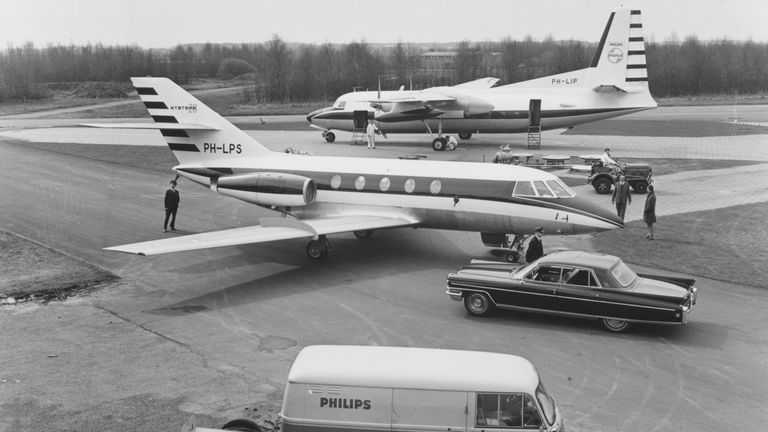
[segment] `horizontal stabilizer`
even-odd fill
[[[370,216],[355,216],[302,220],[287,218],[263,218],[260,225],[231,229],[149,241],[105,248],[106,250],[137,254],[143,256],[220,247],[269,242],[273,241],[300,238],[315,239],[320,235],[339,233],[362,230],[413,226],[418,222],[395,217]]]
[[[150,129],[183,130],[200,130],[215,131],[220,129],[209,125],[188,123],[164,123],[155,122],[151,123],[100,123],[80,124],[80,126],[102,128],[125,129]]]

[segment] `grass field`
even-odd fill
[[[594,247],[599,251],[620,256],[629,263],[747,285],[764,287],[768,285],[768,249],[764,245],[768,244],[768,231],[765,227],[765,217],[768,213],[768,202],[695,213],[689,213],[660,217],[657,226],[657,241],[647,241],[642,238],[645,232],[645,225],[641,222],[628,223],[624,229],[604,232],[594,235]],[[91,159],[171,174],[170,168],[177,163],[172,154],[165,147],[133,146],[108,146],[68,144],[23,143],[19,144]],[[642,159],[654,165],[654,175],[659,176],[681,171],[702,170],[724,168],[756,163],[745,161],[672,159]],[[659,202],[658,206],[674,204]],[[573,180],[582,185],[582,180]]]

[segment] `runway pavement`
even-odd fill
[[[33,431],[46,424],[57,430],[176,430],[187,416],[195,415],[208,427],[233,417],[278,412],[287,367],[301,346],[320,343],[444,347],[516,353],[533,360],[562,409],[569,431],[760,430],[768,419],[760,396],[768,393],[768,330],[764,327],[767,290],[700,279],[700,301],[685,327],[643,327],[624,335],[606,334],[592,321],[521,314],[500,314],[484,319],[467,317],[462,306],[445,296],[445,275],[472,257],[489,255],[474,233],[406,229],[382,231],[366,242],[349,235],[333,236],[333,252],[325,263],[311,262],[305,257],[303,240],[147,257],[107,253],[101,247],[174,235],[161,233],[162,195],[169,175],[30,148],[0,140],[0,226],[91,262],[123,277],[123,282],[86,297],[52,305],[0,309],[0,431]],[[681,173],[657,177],[660,211],[692,211],[766,200],[766,164],[733,169]],[[725,145],[737,160],[752,148],[756,160],[768,161],[765,135],[754,139],[670,140],[552,135],[542,150],[569,154],[598,153],[609,139],[614,153],[627,157],[696,157],[701,146]],[[269,147],[279,150],[289,146],[319,154],[357,154],[384,157],[421,153],[433,158],[478,160],[505,138],[496,136],[484,145],[464,145],[457,152],[432,153],[421,135],[400,137],[372,152],[350,144],[321,142],[317,132],[251,132]],[[251,224],[269,211],[217,195],[183,181],[179,226],[183,234]],[[610,199],[585,189],[596,200]],[[630,207],[630,217],[635,217],[640,205]],[[576,247],[584,239],[570,238]],[[472,373],[470,366],[456,373]]]

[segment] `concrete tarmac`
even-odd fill
[[[511,313],[481,319],[469,317],[461,305],[445,296],[445,275],[473,257],[490,257],[475,233],[403,229],[379,231],[370,240],[357,240],[351,235],[332,236],[333,251],[326,262],[308,261],[301,240],[146,257],[103,252],[102,247],[175,235],[162,233],[162,196],[169,175],[59,154],[0,140],[0,227],[34,239],[118,274],[124,281],[88,296],[46,306],[29,305],[0,310],[0,430],[175,430],[192,414],[205,426],[220,426],[227,418],[276,414],[290,361],[302,346],[320,343],[417,346],[484,350],[521,354],[534,362],[562,409],[569,431],[759,430],[768,419],[760,396],[768,394],[768,332],[764,325],[768,290],[699,279],[700,301],[686,326],[676,327],[639,326],[635,331],[620,335],[607,334],[594,321]],[[315,153],[389,157],[421,153],[434,158],[478,160],[504,139],[437,154],[426,148],[424,136],[399,137],[371,152],[360,146],[322,143],[317,132],[277,132],[251,133],[274,150],[290,147]],[[247,225],[270,213],[182,181],[179,226],[184,234]],[[639,138],[551,136],[557,141],[541,150],[575,155],[602,150],[606,138],[616,154],[636,153],[653,158],[666,147],[675,147],[674,154],[695,156],[699,152],[694,143],[638,145]],[[686,204],[665,187],[667,175],[658,177],[659,201],[675,202],[677,211],[709,205],[736,205],[735,197],[707,178],[728,173],[673,174],[689,188],[709,190]],[[765,164],[737,169],[734,176],[758,182],[748,195],[764,201]],[[717,138],[737,154],[751,145],[747,139]],[[767,146],[756,145],[755,160],[768,160]],[[585,245],[584,238],[569,238],[573,246]],[[471,365],[456,373],[471,373]]]

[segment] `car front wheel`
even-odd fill
[[[494,308],[487,294],[476,292],[468,293],[464,298],[464,304],[467,311],[471,314],[477,316],[483,316],[488,314]]]
[[[630,323],[627,320],[611,319],[602,318],[601,321],[602,326],[607,330],[612,332],[619,333],[626,331],[630,327]]]

